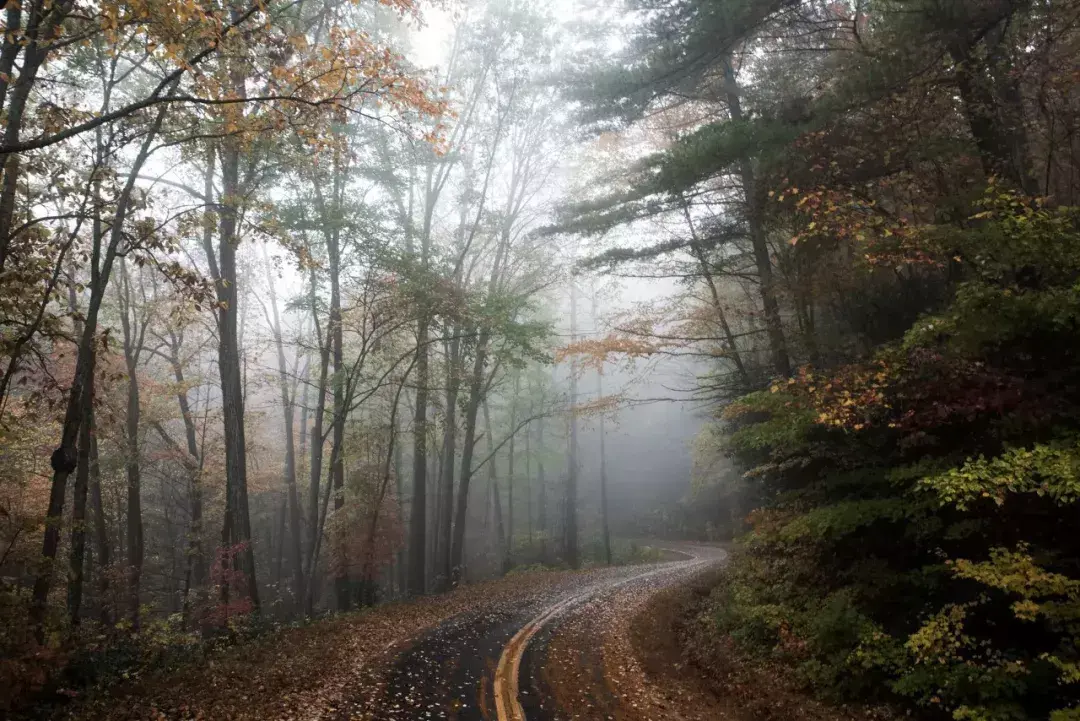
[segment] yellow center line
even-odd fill
[[[503,649],[496,670],[493,685],[497,721],[528,721],[519,700],[519,674],[522,657],[531,639],[552,619],[570,607],[603,590],[610,590],[631,582],[679,569],[701,565],[707,561],[696,559],[642,573],[611,584],[597,585],[549,607],[525,624],[510,640]]]

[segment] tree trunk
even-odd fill
[[[107,520],[104,514],[97,439],[96,434],[96,418],[92,407],[89,412],[89,474],[91,503],[95,518],[95,543],[99,575],[98,587],[101,596],[100,619],[105,626],[112,626],[112,619],[109,598],[109,576],[111,569],[111,549],[108,535]]]
[[[331,289],[329,315],[329,330],[332,336],[332,347],[334,373],[333,394],[333,449],[339,449],[334,453],[331,470],[334,493],[334,508],[337,512],[344,507],[344,434],[346,417],[345,398],[345,368],[343,356],[343,332],[341,310],[340,277],[341,269],[340,234],[337,218],[340,212],[340,194],[343,175],[338,158],[335,153],[334,172],[334,225],[326,234]],[[335,578],[335,587],[338,610],[347,610],[350,604],[349,583],[346,564],[342,564],[342,569]]]
[[[417,329],[416,373],[416,393],[414,417],[413,474],[412,495],[410,513],[409,564],[408,571],[408,592],[410,596],[424,595],[426,588],[427,523],[427,412],[429,372],[428,363],[428,319],[425,314],[418,320]]]
[[[29,98],[35,85],[38,72],[46,60],[61,24],[68,17],[75,0],[61,0],[48,9],[41,23],[43,9],[34,3],[21,38],[16,33],[22,22],[22,6],[27,3],[7,3],[5,23],[6,32],[0,56],[0,108],[4,114],[3,144],[9,147],[19,143]],[[4,157],[0,185],[0,274],[4,271],[10,248],[19,178],[21,154],[9,153]],[[14,82],[10,81],[21,48],[22,62]],[[75,450],[71,448],[70,458],[75,459]],[[8,103],[9,88],[11,97]]]
[[[494,441],[489,406],[485,398],[482,404],[484,417],[486,444],[489,456],[488,467],[488,478],[495,529],[495,545],[498,556],[498,567],[504,575],[508,569],[508,549],[506,531],[504,524],[500,489],[498,483]]]
[[[510,424],[512,436],[509,441],[508,454],[508,465],[507,482],[508,488],[507,511],[507,550],[504,562],[504,571],[509,571],[513,563],[514,535],[514,485],[515,463],[515,445],[517,422],[517,403],[520,390],[520,371],[514,371],[514,385]]]
[[[143,528],[141,506],[141,469],[139,459],[139,442],[140,398],[137,371],[134,360],[129,360],[128,365],[128,377],[127,418],[125,428],[127,488],[127,511],[126,538],[128,570],[128,600],[132,623],[135,630],[139,628],[139,595],[144,554]]]
[[[531,445],[532,431],[530,427],[527,427],[525,437],[525,472],[524,476],[525,484],[526,510],[526,515],[528,546],[531,555],[533,539],[532,484],[532,464]],[[533,408],[530,404],[530,415],[532,415]],[[530,385],[530,398],[531,396],[531,383]]]
[[[185,377],[179,355],[182,344],[182,337],[170,331],[169,341],[170,353],[169,360],[178,389],[177,400],[185,430],[186,451],[190,459],[187,465],[189,472],[189,488],[190,524],[187,534],[187,540],[184,587],[182,593],[182,609],[183,619],[186,625],[190,615],[190,592],[193,586],[202,588],[206,581],[206,572],[201,540],[202,511],[201,462],[198,444],[197,431],[187,394]]]
[[[605,418],[602,412],[599,419],[599,445],[601,512],[601,527],[606,565],[612,565],[612,555],[610,533],[606,465],[606,437]],[[603,365],[597,368],[597,399],[603,399]],[[597,296],[594,288],[592,295],[592,318],[595,329],[598,312]]]
[[[378,525],[394,463],[397,457],[396,430],[400,397],[407,379],[413,368],[411,364],[403,376],[396,390],[391,409],[389,424],[389,441],[379,488],[375,501],[365,546],[366,553],[362,575],[363,596],[361,602],[365,605],[374,605],[375,599],[374,559]]]
[[[91,452],[93,425],[93,410],[94,376],[90,375],[84,390],[84,411],[78,441],[76,480],[74,490],[71,538],[69,584],[68,589],[68,608],[70,623],[73,629],[79,624],[83,587],[85,563],[85,525],[87,492],[90,476]],[[78,298],[74,280],[75,270],[72,264],[68,286],[69,310],[75,319],[73,329],[76,338],[82,335],[83,325],[78,318]],[[101,223],[94,219],[94,237],[99,243],[102,236]]]
[[[146,303],[143,304],[143,316],[141,324],[135,306],[130,277],[125,261],[121,258],[119,294],[125,361],[128,376],[126,420],[124,434],[126,446],[127,504],[126,542],[128,567],[127,588],[129,611],[133,629],[137,631],[140,626],[140,590],[144,553],[144,535],[141,499],[141,475],[139,431],[141,409],[138,375],[138,366],[148,320],[145,314]]]
[[[217,283],[219,348],[218,362],[222,394],[226,475],[226,500],[222,539],[224,553],[233,558],[233,568],[244,575],[246,591],[254,611],[258,611],[259,605],[247,494],[243,385],[238,334],[238,305],[236,261],[238,209],[242,196],[239,180],[240,147],[238,138],[223,139],[221,151],[222,198],[219,207],[219,241],[218,248],[220,276]],[[243,97],[244,77],[232,68],[233,90]],[[230,591],[228,583],[223,583],[223,599],[227,605]]]
[[[320,349],[320,365],[313,424],[310,436],[311,440],[311,455],[309,483],[309,504],[310,510],[308,556],[309,561],[305,577],[306,591],[303,598],[308,599],[313,597],[311,589],[315,583],[315,569],[313,561],[318,543],[320,486],[324,448],[323,430],[331,346],[330,328],[324,340],[321,328],[316,300],[316,280],[313,267],[310,271],[310,281],[311,285],[310,300],[316,338]],[[309,614],[313,611],[309,605],[305,610]]]
[[[758,272],[763,309],[772,358],[774,371],[779,377],[788,377],[791,371],[773,273],[771,258],[764,225],[764,206],[766,195],[756,182],[755,171],[750,161],[745,161],[739,166],[746,207],[746,219],[748,223],[756,268]],[[739,89],[730,60],[725,60],[723,70],[726,84],[729,111],[732,121],[739,122],[743,119]]]
[[[750,379],[735,341],[734,335],[727,320],[711,266],[706,255],[705,250],[702,246],[690,213],[688,203],[683,197],[683,211],[691,237],[691,251],[698,263],[699,268],[705,280],[710,293],[710,299],[718,322],[725,337],[726,351],[727,356],[733,362],[746,390],[750,390],[751,384]]]
[[[984,60],[978,56],[978,44],[958,37],[950,44],[949,51],[955,65],[954,77],[971,133],[977,147],[985,175],[1000,177],[1012,186],[1031,196],[1038,194],[1038,185],[1030,169],[1021,94],[1004,46],[1004,21],[985,35],[984,44],[988,58]]]
[[[446,590],[450,584],[452,564],[452,532],[455,466],[457,443],[457,432],[456,411],[461,380],[460,337],[460,326],[453,328],[454,336],[451,340],[447,359],[448,371],[446,398],[446,418],[444,432],[441,494],[443,499],[441,507],[439,552],[437,573],[440,590]]]
[[[463,441],[461,466],[456,503],[451,552],[451,584],[456,585],[460,582],[463,572],[463,557],[469,488],[472,475],[472,464],[474,453],[477,419],[482,398],[484,369],[486,362],[488,335],[487,329],[482,329],[479,335],[469,387],[469,395],[465,411],[465,433]]]
[[[124,236],[124,228],[137,175],[148,158],[168,107],[162,105],[145,136],[126,183],[118,197],[106,248],[102,249],[99,241],[94,243],[91,259],[91,292],[76,361],[76,366],[63,421],[59,446],[53,451],[50,461],[53,473],[43,541],[42,564],[34,581],[29,618],[38,642],[43,644],[45,635],[44,620],[48,596],[52,582],[53,564],[58,550],[68,476],[77,468],[77,440],[86,410],[84,403],[84,389],[94,373],[96,360],[95,345],[98,315],[119,245]]]
[[[402,447],[401,442],[396,442],[394,446],[394,456],[393,460],[398,507],[401,522],[404,522],[404,489]],[[395,562],[396,580],[399,595],[405,595],[407,582],[407,566],[406,551],[404,547],[398,551]],[[396,428],[392,431],[397,435],[401,434],[401,429]]]
[[[85,550],[86,508],[87,495],[90,479],[91,451],[93,432],[93,412],[94,379],[91,375],[84,389],[84,409],[78,443],[78,454],[73,504],[70,558],[70,573],[68,591],[68,610],[70,622],[73,628],[79,624],[83,590]]]
[[[569,566],[576,569],[580,566],[577,520],[578,431],[577,404],[578,389],[577,382],[577,364],[576,357],[571,360],[570,383],[570,435],[568,451],[566,498],[564,509],[565,557]],[[570,326],[571,344],[575,343],[577,338],[577,293],[576,280],[571,276],[570,283]]]
[[[538,421],[537,438],[537,484],[538,488],[537,511],[537,525],[541,538],[541,557],[546,563],[547,557],[548,526],[547,507],[547,488],[543,456],[544,452],[544,432],[545,418],[541,417]]]
[[[286,492],[281,515],[278,562],[280,575],[280,560],[283,556],[286,544],[288,548],[288,555],[293,577],[293,593],[297,604],[302,597],[303,587],[303,576],[300,521],[301,515],[296,484],[297,476],[294,426],[295,406],[295,392],[290,393],[288,378],[288,368],[285,355],[279,313],[273,279],[268,274],[268,288],[271,304],[274,340],[276,345],[279,373],[279,382],[283,411],[285,442],[285,459],[284,476]],[[287,543],[284,531],[285,505],[288,509],[288,519],[291,532]]]

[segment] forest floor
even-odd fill
[[[701,548],[690,560],[579,571],[530,571],[465,586],[451,593],[384,605],[280,631],[213,652],[208,657],[75,696],[69,703],[32,717],[62,719],[276,719],[510,721],[609,720],[734,721],[864,721],[878,717],[826,707],[809,700],[773,670],[734,661],[737,657],[697,621],[725,552]],[[518,717],[504,702],[508,694],[498,686],[508,649],[526,627],[534,630],[518,654],[513,690],[521,702]]]

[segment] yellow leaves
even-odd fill
[[[960,651],[969,645],[971,638],[964,633],[964,628],[967,617],[967,606],[955,604],[947,606],[924,623],[922,627],[910,636],[904,646],[913,656],[916,663],[929,664],[945,664],[952,660],[959,658]]]
[[[1016,602],[1010,607],[1017,618],[1024,621],[1035,621],[1040,611],[1040,605],[1029,599],[1026,599]]]

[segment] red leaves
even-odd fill
[[[1015,412],[1024,400],[1024,380],[975,361],[951,358],[929,348],[885,354],[868,363],[845,366],[828,375],[817,375],[805,368],[789,381],[784,390],[809,402],[819,414],[817,421],[822,425],[858,431],[873,427],[895,429],[907,434],[921,433],[945,424],[970,422],[983,415]]]
[[[214,562],[211,568],[211,582],[223,591],[218,596],[217,603],[211,606],[204,620],[211,625],[227,625],[230,619],[250,613],[253,608],[251,599],[242,594],[247,587],[247,576],[240,566],[240,561],[250,542],[244,542],[216,549]]]

